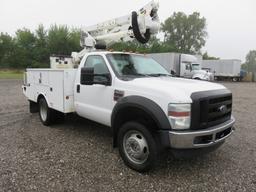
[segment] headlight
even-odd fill
[[[172,129],[181,130],[188,129],[190,128],[191,116],[191,104],[169,104],[168,109],[168,113],[169,119]]]

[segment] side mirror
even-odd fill
[[[177,76],[176,72],[173,70],[171,70],[171,75],[173,76]]]
[[[83,85],[93,85],[94,81],[93,83],[94,79],[94,68],[83,68],[85,67],[81,68],[81,70],[80,83]]]

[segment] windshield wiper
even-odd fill
[[[148,74],[148,76],[154,77],[167,76],[172,77],[172,75],[168,74],[157,73],[155,74]]]
[[[147,74],[143,74],[137,73],[136,74],[122,75],[124,77],[151,77]]]
[[[136,74],[137,76],[150,77],[150,75],[146,74],[145,74],[138,73]]]
[[[156,74],[158,73],[154,74],[147,74],[135,73],[137,74],[123,75],[125,77],[156,77],[165,76],[172,77],[172,75],[168,74],[161,74],[163,73]]]

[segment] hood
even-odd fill
[[[193,73],[192,79],[193,77],[193,79],[195,78],[199,78],[203,80],[212,81],[214,78],[213,74],[210,72],[204,71],[206,70],[195,70]]]
[[[200,74],[204,74],[203,75],[207,73],[205,70],[194,70],[193,69],[194,73]]]
[[[203,70],[195,70],[195,73],[201,74],[205,75],[204,74],[212,75],[213,73],[209,71]]]
[[[137,78],[131,81],[127,82],[128,83],[134,88],[135,87],[139,90],[143,92],[143,91],[150,92],[151,95],[156,95],[156,94],[160,97],[167,96],[171,98],[175,101],[179,103],[180,102],[191,102],[191,97],[190,99],[191,94],[195,92],[208,91],[213,90],[226,89],[225,87],[219,84],[204,81],[188,79],[169,77],[151,77],[149,78]]]

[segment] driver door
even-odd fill
[[[110,122],[112,109],[114,104],[113,97],[113,90],[112,81],[109,86],[99,84],[87,85],[81,84],[80,80],[76,86],[75,95],[75,105],[77,113],[81,116],[88,119],[110,126]],[[110,72],[103,57],[100,55],[91,55],[87,57],[84,66],[86,68],[94,68],[94,74],[110,74]],[[99,82],[105,80],[102,76],[94,76],[94,82]]]
[[[184,71],[184,77],[187,78],[191,78],[193,75],[192,67],[191,63],[185,63],[183,64],[185,68]]]

